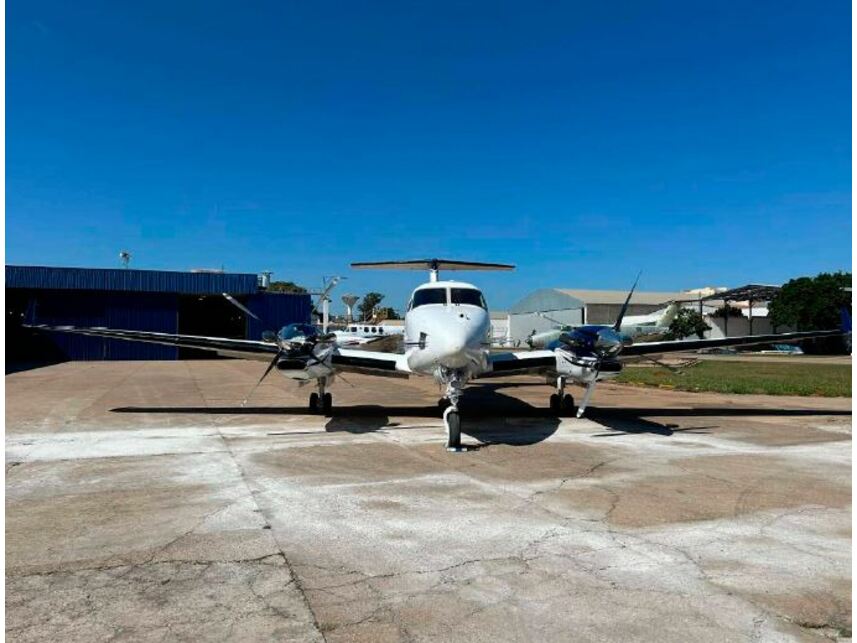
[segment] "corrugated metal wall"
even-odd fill
[[[65,290],[86,290],[196,294],[217,294],[225,292],[235,295],[252,294],[258,292],[257,275],[240,273],[200,273],[121,269],[106,269],[24,266],[6,266],[6,288]]]
[[[57,325],[91,326],[172,333],[178,332],[181,297],[191,295],[219,295],[225,292],[239,297],[262,321],[248,318],[246,338],[259,340],[264,330],[278,330],[289,323],[310,321],[311,299],[309,295],[259,292],[255,274],[193,273],[112,269],[100,269],[6,266],[6,289],[19,303],[35,300],[34,317],[27,320],[40,324]],[[66,358],[76,360],[131,359],[178,359],[178,349],[172,347],[51,332],[50,340]],[[7,313],[7,330],[11,318]]]
[[[52,325],[100,326],[124,329],[176,333],[177,327],[178,295],[167,293],[132,293],[54,290],[28,292],[28,297],[35,300],[34,314],[36,323]],[[168,360],[177,358],[177,349],[172,347],[62,333],[50,333],[51,340],[69,360]]]
[[[247,334],[247,339],[260,339],[263,331],[267,330],[278,331],[281,327],[291,323],[309,323],[312,305],[310,295],[304,294],[274,293],[258,293],[248,297],[245,305],[259,317],[260,321],[248,317]]]

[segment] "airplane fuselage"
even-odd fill
[[[469,378],[487,369],[487,349],[490,344],[490,319],[484,298],[478,288],[469,283],[453,281],[437,281],[421,285],[412,293],[405,319],[405,354],[409,368],[414,372],[442,377],[446,373],[463,370]]]

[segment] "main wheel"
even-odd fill
[[[460,416],[456,408],[450,407],[445,410],[444,415],[444,423],[446,427],[448,436],[447,445],[447,450],[459,450],[461,446],[461,440],[460,431],[461,423]]]
[[[561,411],[561,399],[559,395],[555,393],[550,396],[550,410],[555,413],[559,414]]]
[[[568,416],[573,416],[575,411],[575,405],[573,396],[570,394],[565,394],[562,399],[562,409],[563,415]]]
[[[318,393],[314,392],[309,395],[309,409],[311,413],[317,413],[319,406],[319,397]]]
[[[322,399],[322,405],[323,411],[325,416],[330,416],[332,411],[332,395],[329,393],[325,393]]]

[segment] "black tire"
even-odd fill
[[[311,413],[318,413],[318,406],[319,398],[318,393],[314,392],[309,395],[309,409]]]
[[[332,410],[332,395],[329,393],[325,393],[322,399],[322,403],[324,415],[328,417],[331,416]]]
[[[446,426],[448,436],[447,443],[447,449],[459,449],[461,445],[461,435],[460,431],[461,427],[461,423],[460,416],[457,410],[448,409],[444,414],[444,422]]]
[[[555,413],[559,414],[561,410],[561,400],[559,394],[552,394],[550,397],[550,401],[549,403],[551,411]]]
[[[575,412],[575,404],[573,396],[570,394],[565,394],[562,400],[562,410],[564,415],[569,416],[573,416]]]

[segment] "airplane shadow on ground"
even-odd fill
[[[480,446],[495,444],[518,446],[531,445],[545,440],[555,433],[561,420],[546,407],[538,407],[519,399],[499,392],[506,384],[482,384],[467,389],[460,402],[463,434],[477,440]],[[613,437],[632,434],[649,434],[668,436],[681,432],[704,434],[718,426],[681,427],[677,424],[656,422],[647,417],[677,418],[778,416],[783,417],[850,416],[851,410],[825,410],[716,407],[682,408],[599,407],[590,406],[586,418],[610,430],[606,433],[595,433],[592,437]],[[404,424],[389,418],[429,418],[439,421],[443,412],[435,405],[411,406],[354,405],[334,407],[325,427],[329,433],[344,432],[355,434],[424,428],[428,425]],[[307,415],[307,406],[273,407],[226,406],[119,407],[110,410],[116,413],[196,414],[210,415]]]

